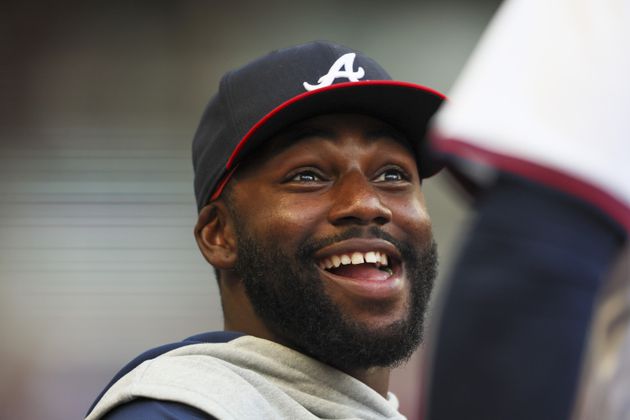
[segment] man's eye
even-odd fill
[[[316,173],[312,171],[302,171],[302,172],[295,174],[291,179],[292,182],[306,183],[323,181],[321,176],[320,176]]]
[[[376,182],[392,182],[403,181],[409,179],[406,173],[400,169],[393,168],[389,168],[380,173],[374,180]]]

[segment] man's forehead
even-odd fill
[[[401,145],[413,155],[413,149],[407,136],[391,125],[379,119],[361,114],[327,114],[310,118],[289,126],[272,137],[247,160],[257,160],[266,159],[283,151],[292,146],[299,147],[299,144],[307,140],[318,139],[332,143],[337,142],[350,133],[357,135],[365,142],[373,142],[385,140],[393,141]]]

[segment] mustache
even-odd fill
[[[376,226],[372,226],[368,228],[363,228],[354,226],[347,229],[335,235],[323,238],[312,239],[302,244],[297,251],[298,256],[305,259],[309,258],[319,249],[344,240],[359,238],[375,238],[384,240],[390,242],[400,251],[402,255],[409,255],[411,246],[398,240],[388,233]]]

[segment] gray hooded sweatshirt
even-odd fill
[[[163,354],[154,359],[145,361],[123,377],[108,390],[85,420],[98,420],[113,408],[137,398],[146,398],[177,402],[194,407],[221,420],[268,419],[406,419],[398,410],[398,401],[391,392],[386,399],[364,383],[338,370],[280,344],[251,336],[243,336],[226,343],[207,343],[188,345]]]

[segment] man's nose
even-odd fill
[[[390,209],[382,200],[382,198],[376,186],[371,183],[363,174],[358,171],[354,171],[341,177],[333,188],[333,203],[329,213],[329,221],[334,225],[341,225],[352,224],[363,225],[374,224],[383,225],[391,221],[392,217],[392,213]]]

